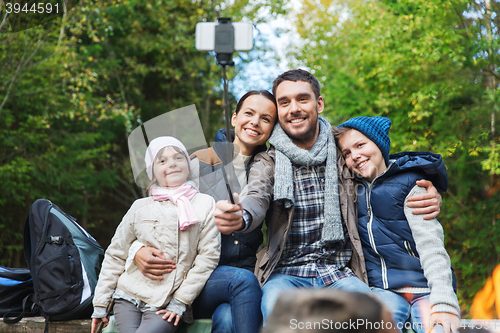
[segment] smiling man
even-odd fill
[[[315,143],[319,133],[319,114],[323,112],[324,107],[324,103],[323,99],[316,90],[313,84],[305,81],[284,81],[274,86],[273,91],[280,98],[277,98],[278,108],[278,115],[281,127],[296,146],[303,149],[310,150]]]
[[[218,201],[215,215],[215,222],[221,232],[227,234],[237,231],[247,232],[259,227],[265,217],[268,231],[267,243],[264,249],[257,255],[256,274],[262,286],[262,312],[265,322],[281,292],[294,288],[338,288],[350,291],[369,292],[363,254],[357,227],[354,180],[337,148],[330,124],[319,116],[324,110],[324,101],[320,94],[320,85],[316,78],[307,71],[298,69],[284,72],[273,82],[273,93],[277,99],[279,120],[269,140],[271,146],[267,152],[257,155],[248,177],[248,184],[241,194],[241,204],[233,205],[226,201]],[[430,213],[427,218],[434,217],[439,213],[440,196],[430,182],[426,182],[428,193],[415,198],[417,207],[426,207],[414,213]]]

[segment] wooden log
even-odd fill
[[[29,318],[24,318],[19,322],[15,324],[6,324],[0,321],[0,333],[43,333],[45,328],[45,319],[42,317],[27,317]],[[84,320],[76,320],[53,322],[49,322],[49,333],[79,333],[81,332],[90,333],[91,329],[91,321],[88,319]]]
[[[42,317],[28,317],[15,324],[6,324],[0,321],[0,333],[43,333],[45,328],[45,319]],[[49,333],[91,333],[91,319],[86,319],[84,320],[73,320],[67,321],[49,322]],[[193,324],[189,325],[183,324],[178,331],[178,333],[211,333],[211,320],[207,319],[202,319],[200,320],[196,320]],[[113,322],[112,324],[104,329],[102,333],[116,333],[116,327]]]

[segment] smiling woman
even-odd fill
[[[235,112],[232,117],[232,124],[235,129],[236,136],[233,143],[238,146],[242,155],[251,156],[257,147],[265,143],[269,137],[274,125],[276,118],[276,108],[274,99],[260,91],[250,91],[241,98],[238,104]]]

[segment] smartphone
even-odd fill
[[[220,23],[216,22],[201,22],[196,25],[196,32],[195,48],[201,51],[213,51],[215,47],[215,27]],[[237,51],[250,51],[253,47],[253,26],[251,23],[233,22],[232,24],[234,28],[234,49]]]

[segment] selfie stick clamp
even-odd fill
[[[223,67],[224,70],[226,65],[233,66],[232,55],[235,51],[234,40],[234,28],[231,21],[231,18],[218,18],[218,25],[215,26],[215,38],[214,51],[215,51],[218,64]]]
[[[222,67],[223,73],[224,97],[225,121],[226,135],[228,143],[227,146],[227,174],[226,185],[231,203],[235,203],[232,190],[230,184],[233,184],[233,180],[235,179],[234,170],[230,165],[233,160],[233,149],[231,144],[233,141],[231,130],[230,121],[231,115],[229,107],[228,88],[228,84],[226,72],[226,66],[234,66],[234,61],[232,61],[232,55],[235,51],[234,42],[234,28],[231,22],[231,18],[218,18],[218,24],[215,28],[215,43],[214,50],[216,54],[217,63]]]

